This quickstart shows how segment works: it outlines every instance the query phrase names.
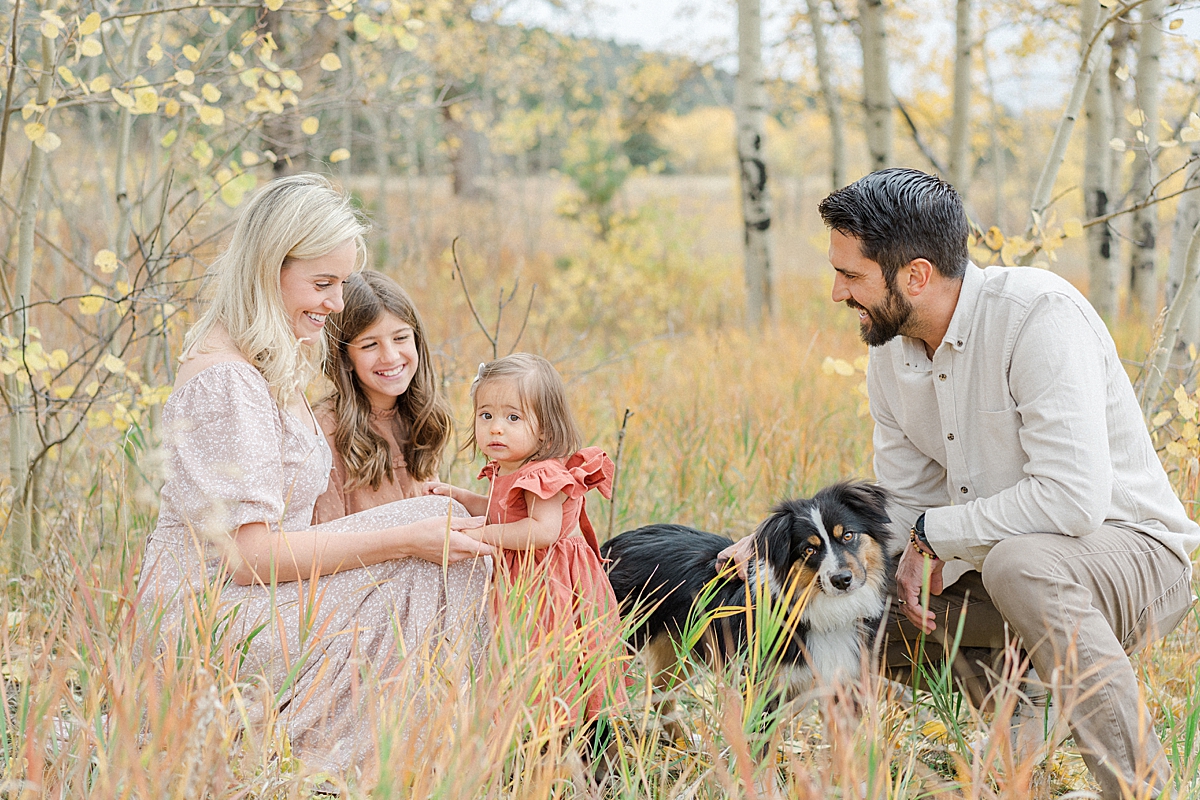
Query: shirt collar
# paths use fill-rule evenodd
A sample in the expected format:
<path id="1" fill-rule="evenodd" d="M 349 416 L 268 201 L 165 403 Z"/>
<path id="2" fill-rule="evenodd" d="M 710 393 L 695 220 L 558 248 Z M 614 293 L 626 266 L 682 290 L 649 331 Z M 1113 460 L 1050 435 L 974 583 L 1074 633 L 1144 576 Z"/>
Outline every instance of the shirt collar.
<path id="1" fill-rule="evenodd" d="M 973 263 L 968 262 L 963 278 L 958 299 L 953 316 L 942 341 L 959 352 L 964 349 L 973 326 L 974 317 L 985 280 L 984 271 Z"/>

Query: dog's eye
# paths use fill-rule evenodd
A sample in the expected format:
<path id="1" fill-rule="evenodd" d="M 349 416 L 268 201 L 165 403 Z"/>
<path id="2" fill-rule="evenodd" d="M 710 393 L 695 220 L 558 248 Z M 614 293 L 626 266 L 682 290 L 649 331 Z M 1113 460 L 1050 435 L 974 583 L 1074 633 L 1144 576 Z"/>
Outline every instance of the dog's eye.
<path id="1" fill-rule="evenodd" d="M 803 553 L 805 558 L 811 557 L 813 555 L 818 551 L 813 545 L 809 545 L 805 547 Z"/>
<path id="2" fill-rule="evenodd" d="M 847 531 L 841 535 L 841 539 L 843 542 L 848 544 L 853 542 L 856 535 L 855 532 Z"/>

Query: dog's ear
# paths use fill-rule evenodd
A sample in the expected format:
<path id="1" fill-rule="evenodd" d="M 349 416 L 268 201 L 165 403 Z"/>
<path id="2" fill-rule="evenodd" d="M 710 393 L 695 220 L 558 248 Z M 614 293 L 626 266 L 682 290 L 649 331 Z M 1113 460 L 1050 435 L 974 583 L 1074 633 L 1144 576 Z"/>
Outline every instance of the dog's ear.
<path id="1" fill-rule="evenodd" d="M 770 554 L 774 554 L 775 558 L 782 558 L 791 551 L 791 532 L 793 523 L 794 511 L 786 504 L 781 504 L 774 509 L 770 516 L 761 523 L 755 533 L 759 550 L 770 559 Z"/>
<path id="2" fill-rule="evenodd" d="M 875 484 L 863 482 L 855 482 L 842 485 L 842 501 L 859 515 L 865 518 L 874 527 L 882 527 L 891 522 L 887 509 L 891 494 L 885 489 Z"/>

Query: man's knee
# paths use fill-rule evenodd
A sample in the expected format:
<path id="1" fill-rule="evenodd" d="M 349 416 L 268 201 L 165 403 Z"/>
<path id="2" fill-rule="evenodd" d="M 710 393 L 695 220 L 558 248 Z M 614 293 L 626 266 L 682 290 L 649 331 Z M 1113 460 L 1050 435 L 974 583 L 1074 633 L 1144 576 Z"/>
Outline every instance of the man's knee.
<path id="1" fill-rule="evenodd" d="M 1054 581 L 1052 559 L 1040 556 L 1032 535 L 1025 537 L 1013 537 L 1001 541 L 994 546 L 985 559 L 982 571 L 982 579 L 986 590 L 995 605 L 1010 622 L 1044 608 Z"/>

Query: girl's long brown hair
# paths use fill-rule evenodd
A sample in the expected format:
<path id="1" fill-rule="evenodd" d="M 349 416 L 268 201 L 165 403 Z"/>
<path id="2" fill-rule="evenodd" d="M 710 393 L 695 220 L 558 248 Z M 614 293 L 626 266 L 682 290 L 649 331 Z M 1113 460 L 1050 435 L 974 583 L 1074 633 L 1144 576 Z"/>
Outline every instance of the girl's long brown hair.
<path id="1" fill-rule="evenodd" d="M 411 299 L 395 281 L 375 271 L 365 270 L 349 278 L 343 293 L 344 309 L 330 316 L 332 331 L 325 371 L 335 390 L 326 402 L 332 405 L 336 421 L 334 443 L 348 470 L 348 490 L 368 485 L 375 491 L 386 481 L 394 480 L 391 454 L 387 441 L 372 429 L 370 423 L 371 405 L 356 377 L 348 353 L 348 344 L 388 312 L 413 328 L 418 356 L 418 365 L 407 391 L 396 399 L 396 431 L 410 475 L 420 482 L 436 476 L 444 448 L 452 433 L 452 419 L 447 401 L 442 395 L 432 366 L 423 325 Z"/>

